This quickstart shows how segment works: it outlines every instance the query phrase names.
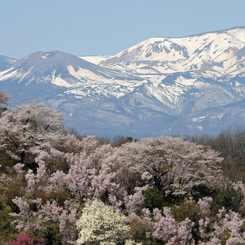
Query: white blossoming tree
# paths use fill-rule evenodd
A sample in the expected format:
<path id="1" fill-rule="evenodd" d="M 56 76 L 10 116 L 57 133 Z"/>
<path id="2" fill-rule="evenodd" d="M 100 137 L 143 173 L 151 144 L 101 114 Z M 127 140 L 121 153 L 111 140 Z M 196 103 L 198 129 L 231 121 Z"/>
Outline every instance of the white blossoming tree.
<path id="1" fill-rule="evenodd" d="M 136 244 L 135 242 L 130 240 L 130 227 L 126 224 L 125 220 L 125 216 L 111 210 L 107 207 L 100 201 L 94 200 L 91 205 L 86 204 L 85 208 L 83 209 L 83 213 L 81 217 L 77 223 L 77 229 L 81 231 L 79 233 L 79 238 L 77 241 L 78 244 L 94 245 L 98 244 L 99 245 L 113 245 Z"/>
<path id="2" fill-rule="evenodd" d="M 9 99 L 10 98 L 12 97 L 10 96 L 9 95 L 4 92 L 6 91 L 0 91 L 0 104 L 7 104 Z"/>
<path id="3" fill-rule="evenodd" d="M 219 157 L 219 153 L 209 148 L 207 149 L 203 146 L 186 141 L 182 138 L 174 137 L 155 137 L 151 138 L 145 138 L 136 142 L 132 142 L 122 145 L 118 150 L 121 157 L 125 165 L 125 169 L 129 172 L 125 178 L 133 178 L 126 181 L 130 183 L 134 182 L 137 177 L 142 175 L 142 173 L 147 172 L 153 177 L 155 184 L 159 189 L 164 189 L 167 193 L 169 192 L 176 195 L 185 193 L 192 189 L 194 186 L 205 185 L 211 188 L 213 187 L 217 187 L 221 181 L 222 177 L 222 172 L 219 164 L 224 158 Z"/>
<path id="4" fill-rule="evenodd" d="M 0 118 L 0 144 L 1 148 L 9 154 L 13 158 L 20 160 L 21 164 L 25 162 L 27 155 L 37 155 L 40 151 L 44 150 L 48 150 L 52 148 L 56 148 L 58 144 L 62 142 L 62 138 L 64 138 L 66 132 L 62 123 L 63 119 L 63 114 L 53 109 L 45 107 L 43 103 L 39 103 L 30 101 L 28 105 L 24 105 L 16 106 L 3 112 Z"/>

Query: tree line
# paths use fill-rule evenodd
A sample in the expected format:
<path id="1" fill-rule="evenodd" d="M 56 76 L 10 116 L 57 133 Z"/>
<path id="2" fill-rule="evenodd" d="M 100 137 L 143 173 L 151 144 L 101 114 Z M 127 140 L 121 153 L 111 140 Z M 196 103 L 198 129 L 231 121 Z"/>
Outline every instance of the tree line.
<path id="1" fill-rule="evenodd" d="M 2 107 L 7 104 L 9 97 L 6 93 L 0 92 L 1 111 L 0 123 L 0 243 L 5 245 L 58 244 L 109 244 L 113 245 L 160 244 L 245 244 L 245 193 L 243 163 L 244 130 L 237 127 L 226 130 L 215 136 L 208 135 L 176 137 L 157 137 L 138 139 L 118 135 L 112 139 L 107 137 L 81 136 L 74 130 L 68 131 L 64 128 L 62 114 L 55 110 L 48 108 L 43 104 L 31 101 L 26 105 L 19 105 L 12 108 Z"/>

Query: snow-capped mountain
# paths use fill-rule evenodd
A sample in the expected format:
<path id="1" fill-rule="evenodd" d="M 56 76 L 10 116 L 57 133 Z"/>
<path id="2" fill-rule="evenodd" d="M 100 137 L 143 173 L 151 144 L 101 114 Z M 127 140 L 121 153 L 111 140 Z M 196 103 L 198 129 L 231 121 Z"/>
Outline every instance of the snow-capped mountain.
<path id="1" fill-rule="evenodd" d="M 27 56 L 15 63 L 8 69 L 1 73 L 1 80 L 16 81 L 17 78 L 19 83 L 24 82 L 26 85 L 34 81 L 37 83 L 50 83 L 56 85 L 60 87 L 73 88 L 80 86 L 79 85 L 88 81 L 95 81 L 101 83 L 116 77 L 121 77 L 120 73 L 103 67 L 97 66 L 78 57 L 64 52 L 58 51 L 54 51 L 50 52 L 38 52 L 31 54 Z M 126 75 L 122 77 L 125 79 L 130 76 Z"/>
<path id="2" fill-rule="evenodd" d="M 244 28 L 236 28 L 217 32 L 209 33 L 181 38 L 152 38 L 138 44 L 100 63 L 103 65 L 113 68 L 118 68 L 140 74 L 171 74 L 176 72 L 199 71 L 201 70 L 210 71 L 217 76 L 222 76 L 227 72 L 234 72 L 234 65 L 244 61 L 243 59 L 245 50 L 245 41 Z"/>
<path id="3" fill-rule="evenodd" d="M 10 106 L 32 99 L 39 101 L 45 101 L 47 105 L 64 112 L 67 128 L 75 127 L 81 134 L 112 135 L 121 134 L 136 137 L 144 137 L 156 135 L 207 133 L 215 134 L 231 125 L 245 123 L 245 27 L 238 27 L 232 29 L 180 38 L 151 38 L 113 56 L 93 56 L 79 57 L 59 51 L 45 52 L 39 52 L 29 55 L 15 63 L 8 69 L 0 72 L 0 90 L 4 90 L 13 96 L 10 101 Z"/>
<path id="4" fill-rule="evenodd" d="M 17 60 L 12 58 L 7 57 L 2 55 L 0 55 L 0 71 L 7 69 L 8 67 L 14 64 Z"/>

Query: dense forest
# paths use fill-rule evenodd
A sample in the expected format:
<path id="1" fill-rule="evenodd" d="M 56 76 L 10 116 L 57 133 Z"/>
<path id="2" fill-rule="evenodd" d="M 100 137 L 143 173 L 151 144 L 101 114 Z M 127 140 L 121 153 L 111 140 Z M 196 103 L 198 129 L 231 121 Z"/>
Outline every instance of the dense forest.
<path id="1" fill-rule="evenodd" d="M 68 131 L 64 128 L 62 113 L 44 106 L 44 104 L 31 101 L 26 105 L 19 105 L 12 108 L 7 107 L 9 96 L 4 92 L 0 92 L 1 113 L 0 118 L 0 244 L 9 245 L 54 245 L 69 244 L 106 245 L 201 244 L 245 244 L 245 130 L 236 125 L 219 133 L 215 136 L 208 135 L 160 137 L 137 139 L 121 136 L 109 137 L 81 136 L 73 129 Z"/>

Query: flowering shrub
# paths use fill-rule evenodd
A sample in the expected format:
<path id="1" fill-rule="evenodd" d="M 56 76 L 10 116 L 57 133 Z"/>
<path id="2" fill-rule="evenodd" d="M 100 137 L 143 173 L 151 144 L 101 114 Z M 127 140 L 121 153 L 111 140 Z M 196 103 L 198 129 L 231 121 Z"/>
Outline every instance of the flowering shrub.
<path id="1" fill-rule="evenodd" d="M 91 205 L 86 204 L 81 217 L 77 223 L 77 227 L 79 231 L 79 237 L 77 241 L 79 245 L 80 244 L 94 245 L 98 244 L 99 245 L 104 245 L 108 244 L 113 245 L 127 244 L 133 244 L 135 243 L 126 240 L 130 240 L 130 227 L 126 224 L 125 220 L 125 216 L 111 210 L 107 207 L 100 201 L 94 200 Z"/>
<path id="2" fill-rule="evenodd" d="M 5 242 L 4 245 L 43 245 L 45 244 L 34 243 L 34 240 L 32 238 L 25 234 L 19 234 L 15 239 L 8 242 Z"/>

